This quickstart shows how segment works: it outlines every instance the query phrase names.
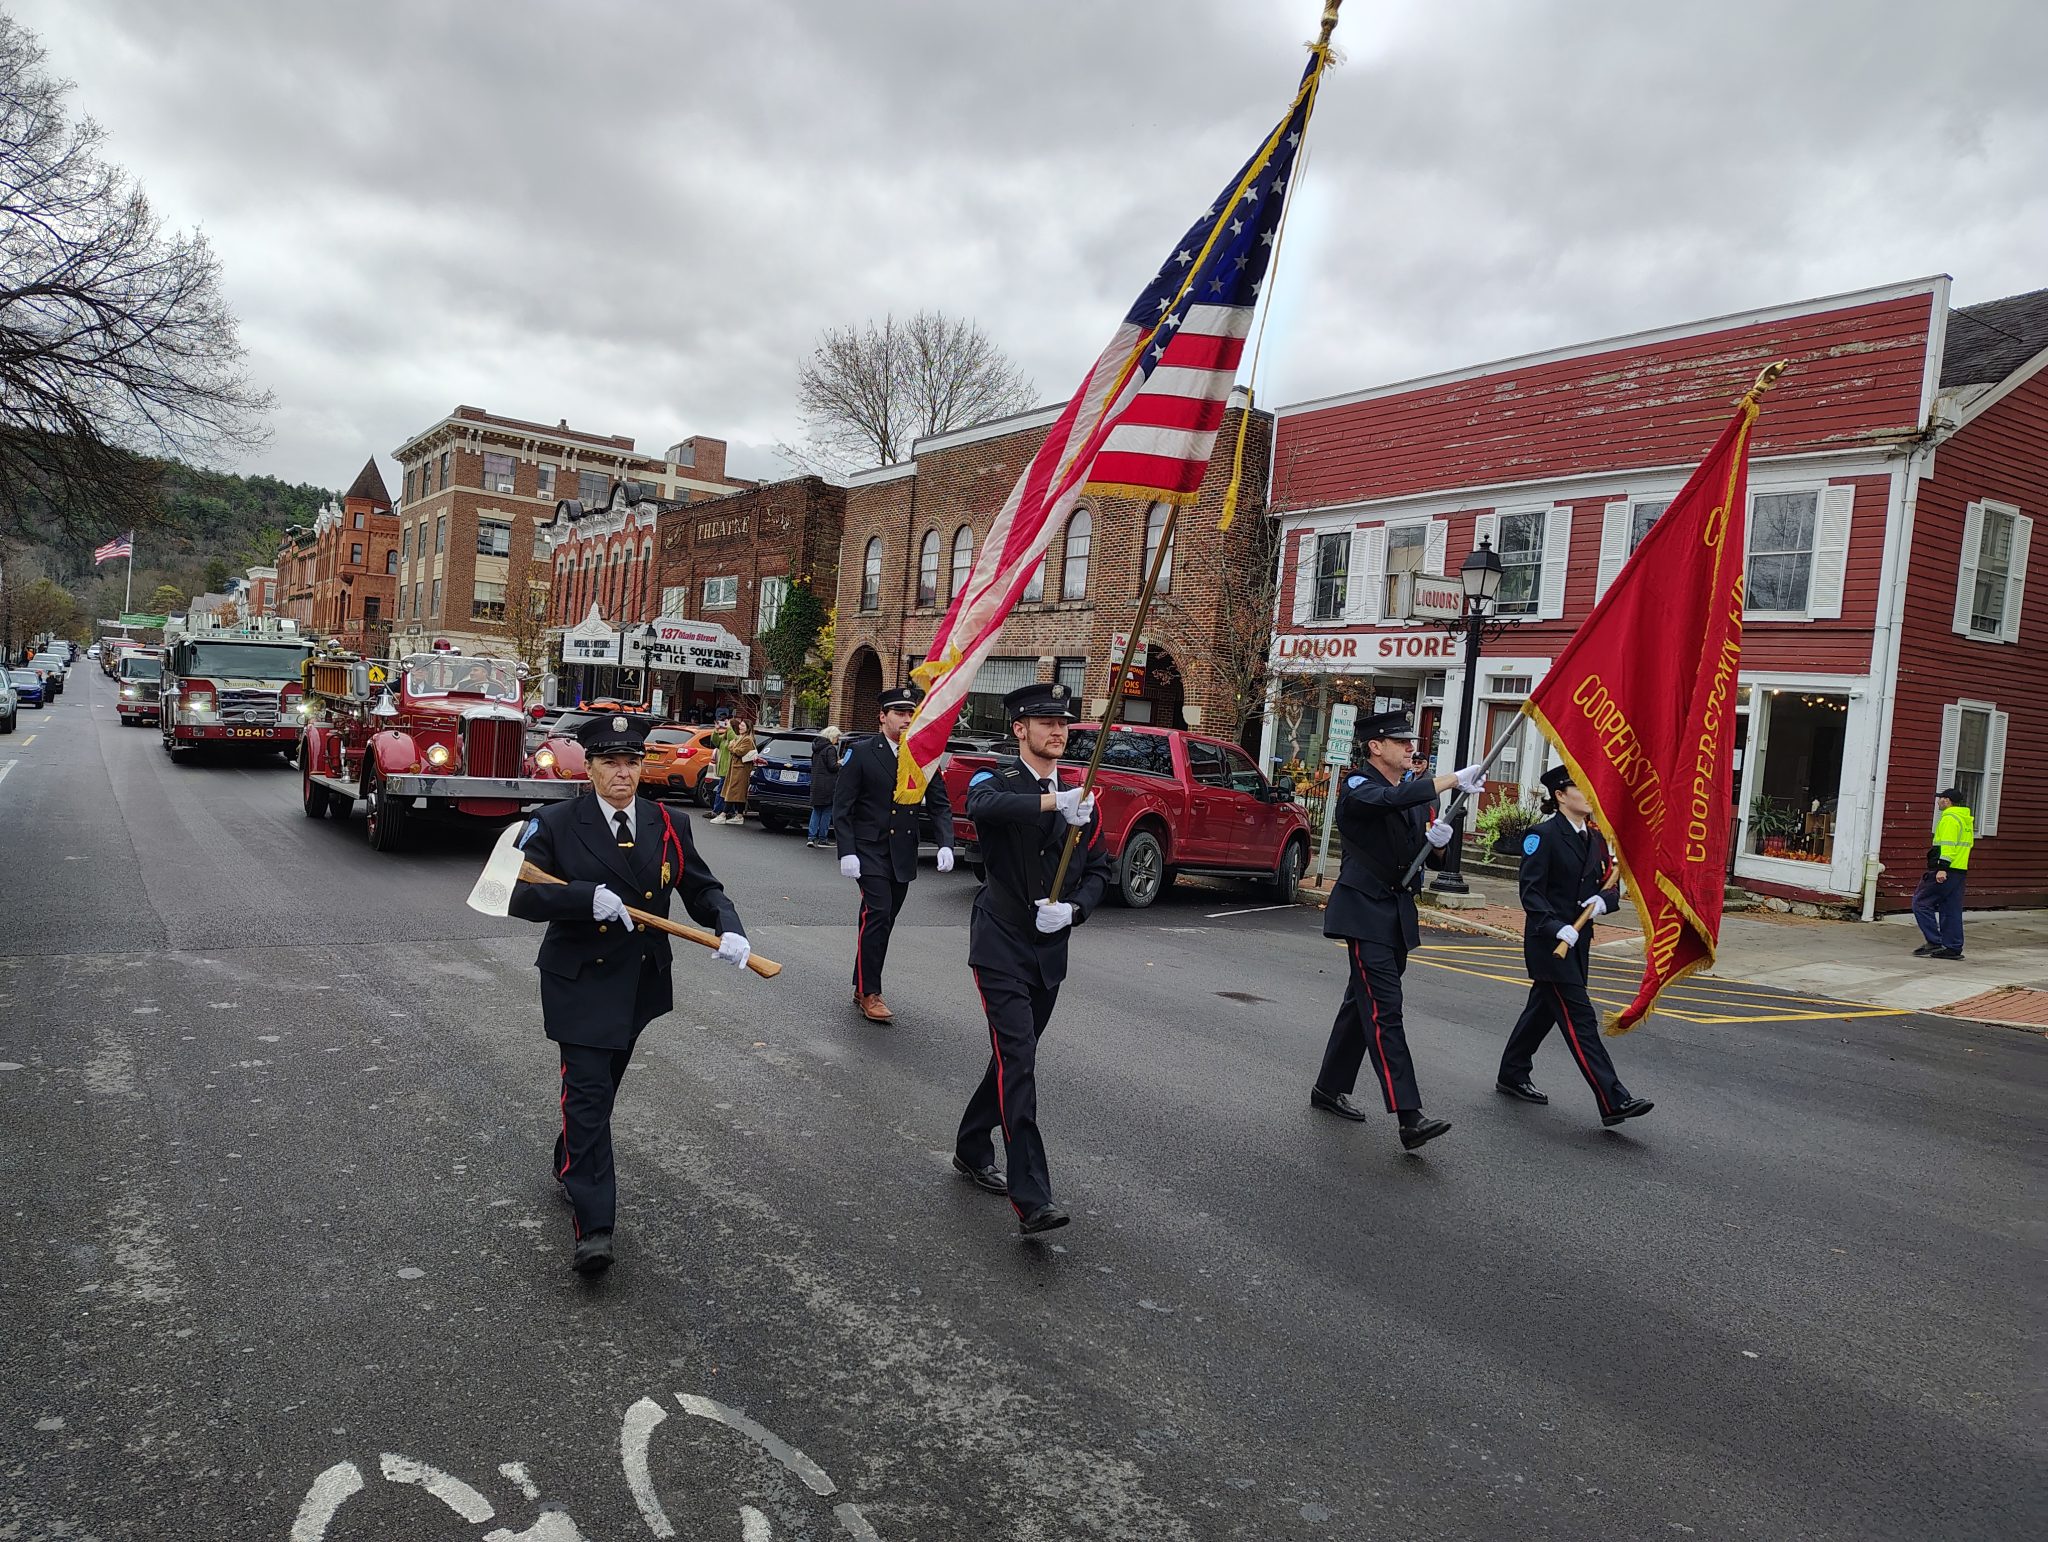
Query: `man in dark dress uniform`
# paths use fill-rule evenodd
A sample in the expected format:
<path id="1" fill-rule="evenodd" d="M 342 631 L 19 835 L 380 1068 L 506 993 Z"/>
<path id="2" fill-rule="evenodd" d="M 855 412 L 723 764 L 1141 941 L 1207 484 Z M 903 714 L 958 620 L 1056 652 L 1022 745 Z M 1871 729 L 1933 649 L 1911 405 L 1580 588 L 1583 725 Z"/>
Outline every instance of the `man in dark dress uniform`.
<path id="1" fill-rule="evenodd" d="M 1527 1002 L 1510 1036 L 1497 1075 L 1497 1090 L 1523 1101 L 1545 1105 L 1549 1100 L 1530 1080 L 1534 1054 L 1553 1026 L 1560 1026 L 1579 1068 L 1592 1088 L 1604 1125 L 1613 1126 L 1651 1111 L 1652 1102 L 1631 1096 L 1620 1082 L 1598 1030 L 1598 1019 L 1586 986 L 1593 930 L 1590 919 L 1582 931 L 1575 923 L 1589 904 L 1596 917 L 1619 907 L 1619 886 L 1604 887 L 1609 854 L 1603 835 L 1589 824 L 1592 803 L 1572 781 L 1569 768 L 1559 765 L 1541 777 L 1556 811 L 1525 836 L 1520 871 L 1520 897 L 1525 913 L 1524 962 L 1532 983 Z M 1553 951 L 1560 940 L 1569 946 L 1563 959 Z"/>
<path id="2" fill-rule="evenodd" d="M 966 812 L 975 825 L 987 873 L 971 915 L 969 961 L 989 1026 L 993 1054 L 957 1131 L 953 1167 L 983 1189 L 1009 1197 L 1025 1235 L 1066 1225 L 1070 1216 L 1052 1200 L 1048 1164 L 1036 1117 L 1035 1050 L 1054 1009 L 1067 968 L 1068 936 L 1099 904 L 1112 868 L 1094 818 L 1094 796 L 1083 799 L 1080 784 L 1061 789 L 1056 769 L 1076 710 L 1070 691 L 1063 685 L 1037 684 L 1012 690 L 1004 699 L 1020 754 L 976 773 L 969 783 Z M 1062 898 L 1048 899 L 1070 826 L 1082 830 Z M 993 1165 L 993 1135 L 1004 1131 L 1008 1179 Z"/>
<path id="3" fill-rule="evenodd" d="M 537 958 L 546 1035 L 560 1046 L 562 1123 L 553 1154 L 556 1178 L 574 1211 L 574 1269 L 583 1274 L 600 1273 L 612 1263 L 616 1194 L 610 1121 L 614 1100 L 641 1030 L 673 1007 L 670 939 L 665 932 L 635 926 L 626 906 L 666 916 L 670 891 L 680 894 L 693 921 L 722 935 L 716 958 L 743 967 L 751 953 L 739 915 L 696 849 L 687 819 L 675 820 L 659 803 L 636 796 L 650 719 L 614 715 L 592 718 L 576 731 L 587 758 L 593 794 L 552 804 L 531 820 L 520 842 L 525 859 L 565 885 L 516 884 L 509 904 L 512 915 L 549 924 Z"/>
<path id="4" fill-rule="evenodd" d="M 899 743 L 912 718 L 920 694 L 906 687 L 883 691 L 880 698 L 880 733 L 856 740 L 844 751 L 833 801 L 833 822 L 842 875 L 858 882 L 862 899 L 853 976 L 854 1003 L 864 1017 L 874 1022 L 891 1022 L 893 1015 L 881 996 L 882 975 L 892 929 L 916 874 L 919 842 L 916 807 L 895 802 Z M 954 864 L 952 815 L 941 777 L 932 777 L 923 803 L 934 825 L 938 872 L 950 872 Z"/>
<path id="5" fill-rule="evenodd" d="M 1349 1098 L 1363 1061 L 1369 1056 L 1387 1110 L 1398 1118 L 1402 1145 L 1410 1151 L 1449 1131 L 1449 1122 L 1424 1116 L 1403 1023 L 1401 978 L 1408 953 L 1420 940 L 1413 886 L 1402 882 L 1412 861 L 1426 844 L 1439 850 L 1451 840 L 1452 826 L 1430 817 L 1434 797 L 1457 788 L 1473 795 L 1483 787 L 1484 767 L 1472 766 L 1447 775 L 1409 774 L 1416 733 L 1403 711 L 1365 717 L 1358 726 L 1369 756 L 1364 769 L 1346 776 L 1335 809 L 1343 853 L 1340 873 L 1325 910 L 1324 935 L 1345 941 L 1349 982 L 1329 1038 L 1322 1067 L 1310 1094 L 1310 1106 L 1358 1122 L 1369 1116 Z"/>

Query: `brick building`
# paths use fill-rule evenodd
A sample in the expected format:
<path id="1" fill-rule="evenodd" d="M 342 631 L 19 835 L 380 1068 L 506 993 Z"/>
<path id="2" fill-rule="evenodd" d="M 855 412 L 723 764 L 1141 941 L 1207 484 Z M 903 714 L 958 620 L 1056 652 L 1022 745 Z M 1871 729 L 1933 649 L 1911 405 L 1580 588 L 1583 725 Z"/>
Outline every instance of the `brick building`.
<path id="1" fill-rule="evenodd" d="M 916 441 L 910 460 L 849 478 L 837 608 L 833 719 L 850 730 L 873 727 L 879 693 L 924 660 L 947 603 L 972 569 L 973 553 L 1061 409 L 1054 407 Z M 1265 413 L 1250 413 L 1241 508 L 1229 533 L 1216 529 L 1246 403 L 1233 392 L 1199 502 L 1181 510 L 1138 660 L 1143 672 L 1127 684 L 1120 720 L 1190 727 L 1235 740 L 1259 675 L 1270 592 L 1263 499 L 1272 419 Z M 1113 647 L 1129 629 L 1148 562 L 1164 529 L 1164 508 L 1142 502 L 1090 496 L 1052 539 L 1043 565 L 976 676 L 959 728 L 1007 735 L 1000 704 L 1004 692 L 1035 680 L 1061 680 L 1082 696 L 1089 716 L 1099 717 L 1107 702 Z"/>
<path id="2" fill-rule="evenodd" d="M 398 525 L 387 488 L 372 456 L 339 502 L 328 502 L 310 525 L 289 527 L 279 550 L 274 581 L 278 611 L 296 621 L 302 633 L 336 640 L 348 648 L 382 653 L 390 628 L 396 586 Z"/>
<path id="3" fill-rule="evenodd" d="M 1784 898 L 1902 908 L 1922 869 L 1937 787 L 1960 781 L 1976 806 L 1980 843 L 1970 873 L 1973 905 L 2039 904 L 2048 899 L 2048 816 L 2038 798 L 2002 796 L 2004 766 L 2048 755 L 2048 707 L 2031 683 L 2048 675 L 2048 621 L 2023 618 L 2032 518 L 2048 499 L 2048 291 L 1951 312 L 1948 278 L 1937 277 L 1585 344 L 1279 409 L 1274 504 L 1284 509 L 1273 659 L 1277 679 L 1330 684 L 1416 709 L 1439 757 L 1451 754 L 1463 681 L 1462 649 L 1433 624 L 1405 619 L 1411 574 L 1453 574 L 1482 538 L 1502 555 L 1504 636 L 1489 640 L 1480 663 L 1473 749 L 1520 724 L 1489 794 L 1532 800 L 1548 751 L 1520 706 L 1702 455 L 1763 363 L 1790 360 L 1752 435 L 1745 622 L 1730 820 L 1735 881 Z M 1315 740 L 1330 692 L 1275 691 L 1263 754 L 1283 762 Z"/>
<path id="4" fill-rule="evenodd" d="M 277 614 L 278 584 L 278 570 L 275 566 L 258 565 L 248 568 L 239 592 L 247 614 L 253 618 Z"/>
<path id="5" fill-rule="evenodd" d="M 633 439 L 495 416 L 474 406 L 460 406 L 393 452 L 404 474 L 398 521 L 397 598 L 392 644 L 394 654 L 425 650 L 440 640 L 465 651 L 507 653 L 516 643 L 507 608 L 523 602 L 551 614 L 554 564 L 547 531 L 564 500 L 592 509 L 609 507 L 614 482 L 632 481 L 647 498 L 683 500 L 748 485 L 725 476 L 725 443 L 702 437 L 683 440 L 661 458 L 638 454 Z"/>
<path id="6" fill-rule="evenodd" d="M 765 727 L 794 726 L 800 717 L 794 684 L 778 677 L 760 647 L 759 635 L 775 624 L 792 580 L 805 575 L 823 604 L 830 606 L 838 581 L 847 493 L 815 476 L 803 476 L 681 506 L 665 505 L 659 512 L 654 590 L 658 617 L 722 628 L 747 649 L 744 673 L 736 676 L 656 670 L 668 715 L 682 720 L 709 721 L 720 707 L 731 707 Z"/>

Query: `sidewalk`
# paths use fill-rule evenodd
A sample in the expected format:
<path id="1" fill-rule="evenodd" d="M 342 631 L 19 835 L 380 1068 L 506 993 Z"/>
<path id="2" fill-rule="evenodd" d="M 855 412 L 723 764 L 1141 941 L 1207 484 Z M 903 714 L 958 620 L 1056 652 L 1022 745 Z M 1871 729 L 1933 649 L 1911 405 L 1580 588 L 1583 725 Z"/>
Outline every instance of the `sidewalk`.
<path id="1" fill-rule="evenodd" d="M 1719 955 L 1711 976 L 1844 1000 L 2048 1031 L 2048 910 L 1965 912 L 1965 959 L 1949 962 L 1911 956 L 1922 940 L 1910 914 L 1891 915 L 1871 924 L 1767 912 L 1729 912 L 1722 921 Z M 1523 916 L 1518 905 L 1491 903 L 1455 911 L 1423 905 L 1423 924 L 1521 939 Z M 1633 907 L 1625 904 L 1619 914 L 1599 920 L 1595 946 L 1603 958 L 1640 958 L 1641 939 Z M 1489 900 L 1512 897 L 1512 885 L 1482 882 L 1474 887 Z M 1322 892 L 1304 884 L 1303 903 L 1321 906 Z"/>

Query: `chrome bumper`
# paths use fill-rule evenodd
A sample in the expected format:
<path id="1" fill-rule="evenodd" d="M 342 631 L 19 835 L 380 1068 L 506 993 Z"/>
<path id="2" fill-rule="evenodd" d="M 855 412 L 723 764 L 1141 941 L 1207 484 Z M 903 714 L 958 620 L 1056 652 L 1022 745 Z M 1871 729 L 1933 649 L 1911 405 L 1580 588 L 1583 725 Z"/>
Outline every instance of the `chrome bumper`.
<path id="1" fill-rule="evenodd" d="M 562 801 L 581 795 L 588 787 L 588 782 L 530 778 L 501 778 L 454 775 L 405 774 L 386 777 L 385 782 L 392 796 L 444 799 L 512 799 L 524 802 Z"/>

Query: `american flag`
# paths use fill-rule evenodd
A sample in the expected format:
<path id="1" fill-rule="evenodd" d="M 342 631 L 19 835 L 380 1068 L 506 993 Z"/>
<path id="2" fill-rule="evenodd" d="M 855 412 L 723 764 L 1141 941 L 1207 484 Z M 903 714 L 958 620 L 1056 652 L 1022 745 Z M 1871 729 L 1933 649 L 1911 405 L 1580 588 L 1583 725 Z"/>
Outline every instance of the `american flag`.
<path id="1" fill-rule="evenodd" d="M 1289 110 L 1213 202 L 1169 251 L 1066 406 L 990 527 L 967 581 L 956 594 L 915 677 L 927 690 L 899 751 L 898 802 L 922 799 L 977 670 L 1055 535 L 1086 493 L 1187 504 L 1198 497 L 1279 230 L 1290 182 L 1329 50 L 1317 44 Z"/>
<path id="2" fill-rule="evenodd" d="M 133 548 L 133 532 L 131 531 L 94 549 L 94 561 L 96 566 L 108 561 L 132 556 Z"/>

